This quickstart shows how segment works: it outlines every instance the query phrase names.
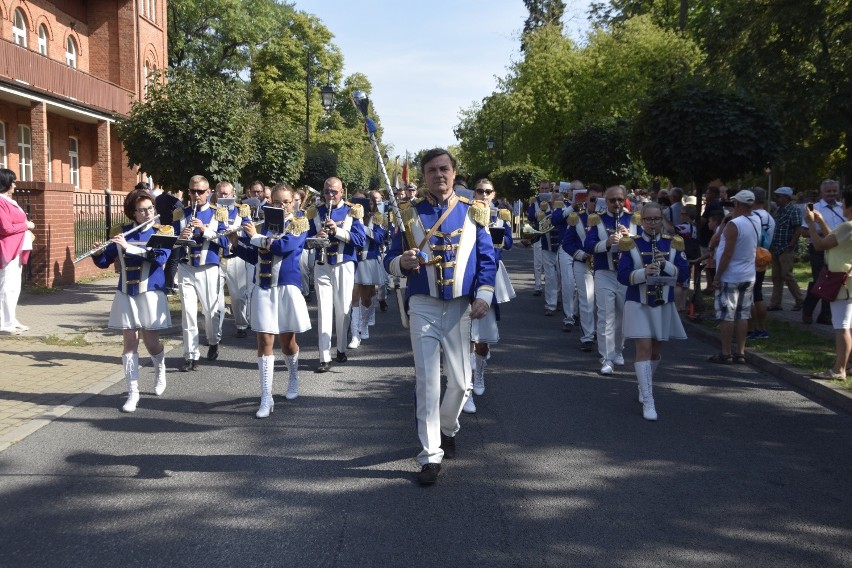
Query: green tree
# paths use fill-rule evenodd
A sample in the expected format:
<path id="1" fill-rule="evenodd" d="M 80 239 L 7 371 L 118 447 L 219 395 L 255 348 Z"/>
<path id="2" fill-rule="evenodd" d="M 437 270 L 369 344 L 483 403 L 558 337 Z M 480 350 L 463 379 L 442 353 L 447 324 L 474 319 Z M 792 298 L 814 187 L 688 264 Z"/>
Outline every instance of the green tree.
<path id="1" fill-rule="evenodd" d="M 274 115 L 266 114 L 262 118 L 253 138 L 255 146 L 246 165 L 242 169 L 240 179 L 243 185 L 247 185 L 257 178 L 271 184 L 285 182 L 293 184 L 299 180 L 305 160 L 304 147 L 300 138 L 300 133 L 289 128 L 284 122 Z"/>
<path id="2" fill-rule="evenodd" d="M 524 24 L 523 33 L 525 35 L 543 26 L 548 25 L 562 27 L 561 21 L 564 15 L 565 9 L 565 4 L 564 0 L 523 0 L 529 14 Z M 526 47 L 526 42 L 522 38 L 521 51 L 525 51 Z"/>
<path id="3" fill-rule="evenodd" d="M 512 201 L 519 199 L 526 199 L 534 195 L 537 191 L 539 181 L 548 177 L 545 171 L 532 164 L 512 164 L 498 169 L 492 172 L 491 179 L 498 195 Z"/>
<path id="4" fill-rule="evenodd" d="M 631 168 L 635 161 L 630 155 L 630 142 L 631 124 L 623 119 L 605 118 L 585 124 L 567 137 L 563 143 L 560 164 L 562 174 L 569 179 L 580 179 L 608 186 L 624 182 L 630 178 Z"/>
<path id="5" fill-rule="evenodd" d="M 679 182 L 694 181 L 699 188 L 715 178 L 730 180 L 747 173 L 760 171 L 766 164 L 777 160 L 781 152 L 779 124 L 765 112 L 758 109 L 742 97 L 715 89 L 699 86 L 688 86 L 664 92 L 648 102 L 637 119 L 634 131 L 634 144 L 651 174 L 665 176 Z"/>
<path id="6" fill-rule="evenodd" d="M 124 145 L 130 166 L 138 165 L 169 189 L 184 188 L 191 175 L 200 174 L 215 182 L 221 180 L 237 180 L 254 149 L 253 135 L 259 120 L 258 109 L 249 103 L 246 91 L 238 86 L 221 80 L 201 79 L 185 72 L 170 72 L 166 82 L 155 81 L 149 88 L 146 100 L 134 102 L 128 117 L 115 123 L 117 135 Z"/>

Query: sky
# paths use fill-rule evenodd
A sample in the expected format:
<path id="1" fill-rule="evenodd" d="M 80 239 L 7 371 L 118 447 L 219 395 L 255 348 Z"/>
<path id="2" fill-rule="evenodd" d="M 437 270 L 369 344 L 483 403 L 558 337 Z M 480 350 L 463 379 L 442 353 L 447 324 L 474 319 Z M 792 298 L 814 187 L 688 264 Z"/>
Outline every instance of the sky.
<path id="1" fill-rule="evenodd" d="M 429 2 L 362 0 L 295 0 L 295 8 L 316 15 L 335 36 L 332 41 L 340 48 L 344 58 L 344 75 L 363 72 L 372 84 L 371 102 L 380 118 L 383 129 L 383 143 L 393 145 L 395 155 L 458 143 L 452 131 L 459 121 L 459 112 L 492 93 L 497 85 L 497 77 L 506 77 L 511 62 L 519 59 L 520 33 L 528 13 L 522 0 L 433 0 Z M 586 13 L 591 0 L 566 0 L 565 32 L 581 42 L 588 28 Z"/>

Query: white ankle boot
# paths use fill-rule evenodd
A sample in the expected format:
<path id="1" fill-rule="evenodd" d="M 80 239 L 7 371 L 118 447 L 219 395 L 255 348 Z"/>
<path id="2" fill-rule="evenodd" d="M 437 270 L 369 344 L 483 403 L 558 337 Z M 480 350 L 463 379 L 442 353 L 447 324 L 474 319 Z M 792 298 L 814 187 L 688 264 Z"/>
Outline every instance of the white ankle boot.
<path id="1" fill-rule="evenodd" d="M 289 375 L 288 388 L 285 397 L 288 400 L 292 400 L 298 397 L 299 393 L 298 361 L 299 353 L 297 352 L 293 355 L 285 355 L 285 360 Z"/>
<path id="2" fill-rule="evenodd" d="M 468 392 L 465 402 L 462 409 L 464 413 L 472 414 L 476 413 L 476 407 L 473 400 L 473 392 Z"/>
<path id="3" fill-rule="evenodd" d="M 483 395 L 485 391 L 484 375 L 487 364 L 486 356 L 479 355 L 478 353 L 474 353 L 475 361 L 475 369 L 473 373 L 473 393 L 479 396 Z"/>
<path id="4" fill-rule="evenodd" d="M 372 306 L 364 306 L 362 305 L 359 310 L 360 314 L 360 337 L 362 340 L 369 339 L 369 322 Z"/>
<path id="5" fill-rule="evenodd" d="M 135 411 L 140 397 L 138 386 L 138 372 L 139 366 L 137 353 L 126 353 L 122 355 L 122 361 L 125 372 L 125 377 L 127 384 L 128 396 L 127 400 L 123 406 L 122 411 L 130 413 Z"/>
<path id="6" fill-rule="evenodd" d="M 272 395 L 272 390 L 275 355 L 269 356 L 262 356 L 258 357 L 258 364 L 261 393 L 261 397 L 260 406 L 256 413 L 256 418 L 266 418 L 274 411 L 274 401 Z"/>
<path id="7" fill-rule="evenodd" d="M 162 395 L 166 388 L 167 384 L 166 375 L 165 350 L 163 349 L 158 355 L 151 355 L 151 359 L 154 371 L 155 382 L 154 393 L 158 396 Z"/>
<path id="8" fill-rule="evenodd" d="M 350 317 L 350 331 L 351 339 L 348 345 L 348 348 L 353 349 L 357 349 L 360 345 L 361 341 L 360 328 L 361 319 L 360 315 L 361 307 L 352 307 Z"/>
<path id="9" fill-rule="evenodd" d="M 653 366 L 651 361 L 641 361 L 634 364 L 636 376 L 639 383 L 640 393 L 642 397 L 643 413 L 643 417 L 647 420 L 654 421 L 658 418 L 655 407 L 652 391 L 652 380 Z"/>

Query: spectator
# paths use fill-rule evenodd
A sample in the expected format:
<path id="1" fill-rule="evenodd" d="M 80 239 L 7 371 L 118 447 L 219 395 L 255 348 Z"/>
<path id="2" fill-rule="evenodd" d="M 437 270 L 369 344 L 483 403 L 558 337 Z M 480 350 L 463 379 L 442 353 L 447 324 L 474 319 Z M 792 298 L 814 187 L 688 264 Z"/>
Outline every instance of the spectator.
<path id="1" fill-rule="evenodd" d="M 766 326 L 767 307 L 764 299 L 762 290 L 766 269 L 762 270 L 756 270 L 756 276 L 753 297 L 753 317 L 750 321 L 752 330 L 748 335 L 748 339 L 768 339 L 769 335 Z M 775 221 L 766 209 L 766 190 L 756 186 L 753 190 L 755 197 L 755 202 L 753 213 L 759 220 L 761 227 L 761 237 L 765 231 L 769 241 L 760 244 L 766 248 L 771 247 L 776 225 Z"/>
<path id="2" fill-rule="evenodd" d="M 13 198 L 16 186 L 16 176 L 14 172 L 5 168 L 0 170 L 0 335 L 18 335 L 30 329 L 16 319 L 16 309 L 22 286 L 22 268 L 21 257 L 27 231 L 36 228 L 23 210 Z"/>
<path id="3" fill-rule="evenodd" d="M 814 210 L 818 212 L 830 230 L 834 230 L 839 225 L 847 220 L 842 211 L 842 203 L 837 202 L 840 194 L 838 181 L 827 179 L 820 184 L 820 199 L 814 203 Z M 816 250 L 812 242 L 808 246 L 809 259 L 811 266 L 812 279 L 808 286 L 809 293 L 822 268 L 825 263 L 823 251 Z M 805 298 L 802 313 L 802 321 L 806 324 L 812 323 L 813 313 L 820 300 L 815 296 L 807 294 Z M 833 323 L 828 302 L 822 299 L 820 311 L 817 322 L 823 324 Z M 805 232 L 809 229 L 807 222 L 805 222 Z"/>
<path id="4" fill-rule="evenodd" d="M 806 211 L 805 220 L 808 224 L 810 235 L 815 251 L 825 251 L 825 263 L 831 272 L 849 272 L 852 267 L 852 222 L 846 221 L 837 225 L 834 230 L 829 231 L 829 226 L 815 206 L 814 211 Z M 845 286 L 841 288 L 836 299 L 830 303 L 832 322 L 835 332 L 835 361 L 831 369 L 814 375 L 818 378 L 838 380 L 845 380 L 847 364 L 852 348 L 852 336 L 849 331 L 852 326 L 852 279 L 847 279 Z M 846 219 L 852 218 L 852 190 L 848 189 L 843 194 L 843 214 Z"/>
<path id="5" fill-rule="evenodd" d="M 781 310 L 783 287 L 786 284 L 795 302 L 793 310 L 797 311 L 802 309 L 804 296 L 793 275 L 793 267 L 798 242 L 802 232 L 803 215 L 800 209 L 793 203 L 793 189 L 789 187 L 781 187 L 774 190 L 775 199 L 778 206 L 775 217 L 776 227 L 774 238 L 770 248 L 772 255 L 772 274 L 773 288 L 768 310 L 773 311 Z"/>

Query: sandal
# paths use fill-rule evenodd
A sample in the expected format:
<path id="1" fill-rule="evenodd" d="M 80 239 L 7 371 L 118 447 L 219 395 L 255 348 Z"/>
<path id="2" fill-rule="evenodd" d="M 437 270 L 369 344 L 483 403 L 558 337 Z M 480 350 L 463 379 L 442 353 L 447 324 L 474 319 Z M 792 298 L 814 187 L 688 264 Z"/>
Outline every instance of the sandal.
<path id="1" fill-rule="evenodd" d="M 827 380 L 846 381 L 846 375 L 839 373 L 835 373 L 832 369 L 828 369 L 828 370 L 813 374 L 814 378 Z"/>
<path id="2" fill-rule="evenodd" d="M 717 355 L 712 356 L 708 358 L 708 362 L 720 364 L 724 364 L 728 365 L 732 364 L 733 360 L 733 356 L 729 354 L 718 353 Z"/>
<path id="3" fill-rule="evenodd" d="M 743 354 L 734 354 L 733 357 L 733 362 L 736 364 L 746 364 L 746 360 L 744 352 Z"/>

